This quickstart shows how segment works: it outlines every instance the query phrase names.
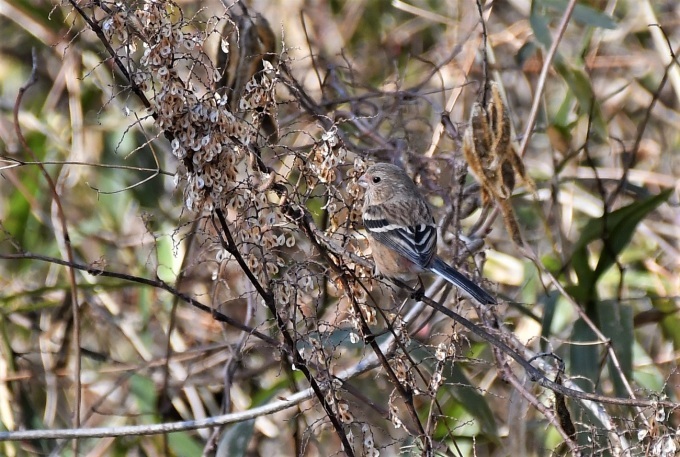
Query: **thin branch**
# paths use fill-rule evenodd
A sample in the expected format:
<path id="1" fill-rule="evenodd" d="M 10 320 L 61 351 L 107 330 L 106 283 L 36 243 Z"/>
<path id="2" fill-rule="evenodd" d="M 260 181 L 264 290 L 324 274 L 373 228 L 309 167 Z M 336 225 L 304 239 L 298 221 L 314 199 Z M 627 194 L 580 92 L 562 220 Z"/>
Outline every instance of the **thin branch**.
<path id="1" fill-rule="evenodd" d="M 15 260 L 27 259 L 36 260 L 67 266 L 74 269 L 85 271 L 94 276 L 100 276 L 116 278 L 161 289 L 190 304 L 200 310 L 210 314 L 216 320 L 227 324 L 254 336 L 258 338 L 272 346 L 281 350 L 285 350 L 281 344 L 274 339 L 223 314 L 209 306 L 203 304 L 189 296 L 179 291 L 168 284 L 160 280 L 152 280 L 123 273 L 113 272 L 98 268 L 73 262 L 68 262 L 61 259 L 41 255 L 26 253 L 20 254 L 0 254 L 0 259 Z"/>
<path id="2" fill-rule="evenodd" d="M 527 373 L 531 380 L 546 388 L 572 398 L 610 404 L 629 406 L 653 407 L 662 406 L 670 408 L 679 408 L 680 404 L 668 401 L 644 400 L 614 397 L 610 397 L 578 391 L 558 384 L 547 378 L 544 373 L 537 369 L 530 363 L 498 337 L 486 331 L 465 318 L 443 306 L 439 303 L 426 296 L 418 296 L 423 302 L 449 317 L 456 322 L 462 325 L 470 331 L 481 338 L 499 349 L 516 361 Z M 401 286 L 408 288 L 405 284 Z"/>
<path id="3" fill-rule="evenodd" d="M 550 69 L 559 45 L 568 25 L 573 11 L 577 2 L 576 0 L 569 0 L 557 30 L 557 33 L 545 58 L 538 80 L 529 116 L 528 116 L 524 134 L 519 149 L 518 156 L 523 157 L 530 141 L 540 105 L 548 73 Z"/>
<path id="4" fill-rule="evenodd" d="M 234 240 L 224 215 L 220 209 L 216 209 L 215 213 L 219 222 L 219 226 L 216 225 L 223 248 L 233 255 L 243 272 L 248 278 L 276 320 L 280 331 L 286 343 L 294 365 L 296 369 L 300 370 L 308 381 L 332 424 L 342 444 L 344 452 L 349 456 L 354 456 L 353 450 L 341 423 L 326 400 L 324 393 L 307 367 L 304 359 L 299 352 L 293 338 L 287 330 L 286 325 L 277 309 L 273 294 L 263 287 L 250 269 L 240 253 Z M 222 235 L 226 236 L 226 240 L 222 239 Z"/>
<path id="5" fill-rule="evenodd" d="M 295 406 L 301 402 L 313 398 L 315 394 L 314 389 L 310 388 L 290 396 L 284 400 L 278 400 L 266 405 L 242 412 L 222 415 L 198 420 L 135 426 L 70 429 L 39 430 L 0 432 L 0 441 L 15 441 L 45 439 L 59 439 L 113 437 L 162 434 L 221 426 L 245 421 L 278 412 Z"/>

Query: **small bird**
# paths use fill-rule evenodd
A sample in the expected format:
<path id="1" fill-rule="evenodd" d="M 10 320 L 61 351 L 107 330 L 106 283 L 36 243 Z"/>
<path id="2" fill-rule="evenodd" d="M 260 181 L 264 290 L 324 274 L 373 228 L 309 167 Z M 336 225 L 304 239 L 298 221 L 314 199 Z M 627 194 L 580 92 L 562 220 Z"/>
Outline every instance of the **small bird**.
<path id="1" fill-rule="evenodd" d="M 403 169 L 392 164 L 378 163 L 369 167 L 358 183 L 366 189 L 362 216 L 372 250 L 374 261 L 378 270 L 383 276 L 407 283 L 414 280 L 421 272 L 430 271 L 440 276 L 482 304 L 497 304 L 496 300 L 486 291 L 445 262 L 436 254 L 437 242 L 436 225 L 427 203 L 419 192 L 415 184 Z"/>

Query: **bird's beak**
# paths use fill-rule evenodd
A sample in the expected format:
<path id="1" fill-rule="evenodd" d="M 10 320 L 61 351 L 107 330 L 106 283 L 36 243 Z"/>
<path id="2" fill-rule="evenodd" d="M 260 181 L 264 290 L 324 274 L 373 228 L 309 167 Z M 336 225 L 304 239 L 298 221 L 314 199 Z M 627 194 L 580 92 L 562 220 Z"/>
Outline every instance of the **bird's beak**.
<path id="1" fill-rule="evenodd" d="M 367 188 L 368 186 L 368 182 L 366 178 L 366 175 L 364 174 L 359 178 L 358 183 L 361 187 Z"/>

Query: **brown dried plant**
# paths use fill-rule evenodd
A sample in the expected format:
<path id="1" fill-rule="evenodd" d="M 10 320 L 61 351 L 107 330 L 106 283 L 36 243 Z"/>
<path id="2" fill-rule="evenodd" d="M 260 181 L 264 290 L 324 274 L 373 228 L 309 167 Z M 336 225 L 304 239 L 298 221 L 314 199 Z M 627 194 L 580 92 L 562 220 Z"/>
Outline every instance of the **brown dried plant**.
<path id="1" fill-rule="evenodd" d="M 180 161 L 186 209 L 210 221 L 203 246 L 214 252 L 221 274 L 212 274 L 215 280 L 229 282 L 229 294 L 246 297 L 251 304 L 264 303 L 276 322 L 291 362 L 305 373 L 347 453 L 352 452 L 342 424 L 353 422 L 353 417 L 332 380 L 334 348 L 320 343 L 310 332 L 350 324 L 358 335 L 370 336 L 369 325 L 377 324 L 375 307 L 370 305 L 365 283 L 370 283 L 367 267 L 347 257 L 361 249 L 352 233 L 361 208 L 361 187 L 356 183 L 365 166 L 362 160 L 348 152 L 335 127 L 321 133 L 320 138 L 298 153 L 286 148 L 277 148 L 275 92 L 283 77 L 279 60 L 273 53 L 275 46 L 272 30 L 261 15 L 250 16 L 247 10 L 229 12 L 228 17 L 208 20 L 204 30 L 195 30 L 174 4 L 150 0 L 137 9 L 123 4 L 108 5 L 104 28 L 106 37 L 130 70 L 133 83 L 147 96 L 156 127 L 170 139 L 172 153 Z M 329 216 L 329 226 L 319 231 L 307 206 L 320 190 Z M 321 263 L 315 250 L 333 248 L 317 245 L 319 235 L 342 248 Z M 206 53 L 209 37 L 219 35 L 220 45 L 215 65 Z M 235 262 L 253 287 L 231 285 Z M 306 357 L 298 350 L 298 340 L 311 343 L 311 353 Z M 338 310 L 327 310 L 327 296 L 338 298 Z M 420 434 L 424 433 L 411 403 L 409 409 Z M 400 395 L 411 389 L 394 377 Z M 144 53 L 136 61 L 134 50 L 144 48 Z M 347 171 L 340 169 L 351 160 L 355 164 Z M 319 384 L 325 385 L 326 393 L 322 394 Z M 136 34 L 125 33 L 134 26 Z M 221 21 L 227 24 L 218 32 Z"/>
<path id="2" fill-rule="evenodd" d="M 71 287 L 82 291 L 72 309 L 79 321 L 62 310 L 69 292 L 58 281 L 36 290 L 34 271 L 7 287 L 11 295 L 0 317 L 4 333 L 0 354 L 12 362 L 0 375 L 0 424 L 13 432 L 0 432 L 0 439 L 25 439 L 14 430 L 41 424 L 50 437 L 72 438 L 69 428 L 110 427 L 104 435 L 126 439 L 81 439 L 81 446 L 99 446 L 91 454 L 143 452 L 150 455 L 179 455 L 197 447 L 207 456 L 241 444 L 241 454 L 316 455 L 466 454 L 459 444 L 470 445 L 473 455 L 544 455 L 547 447 L 604 452 L 628 449 L 632 428 L 649 426 L 644 415 L 654 411 L 659 417 L 647 446 L 676 435 L 663 413 L 678 406 L 663 399 L 636 398 L 613 388 L 613 377 L 634 379 L 621 365 L 594 368 L 589 392 L 578 386 L 553 352 L 566 354 L 575 339 L 601 351 L 595 362 L 613 361 L 622 341 L 601 333 L 570 336 L 572 315 L 553 320 L 556 288 L 577 313 L 581 310 L 562 286 L 541 288 L 518 271 L 502 271 L 502 261 L 521 266 L 485 228 L 489 208 L 497 204 L 513 243 L 525 245 L 511 201 L 520 179 L 532 193 L 535 188 L 513 143 L 510 113 L 496 82 L 468 112 L 467 95 L 452 103 L 474 78 L 485 79 L 474 67 L 480 19 L 492 21 L 486 49 L 511 47 L 528 38 L 512 4 L 507 10 L 462 2 L 429 2 L 435 15 L 406 3 L 354 2 L 302 1 L 280 27 L 288 31 L 282 46 L 267 19 L 242 1 L 220 3 L 160 0 L 69 2 L 69 51 L 84 51 L 87 75 L 68 82 L 104 96 L 87 108 L 125 132 L 101 134 L 102 156 L 94 154 L 88 169 L 97 169 L 133 143 L 131 161 L 152 150 L 158 182 L 175 170 L 175 182 L 163 181 L 139 232 L 127 231 L 137 219 L 136 208 L 121 217 L 125 240 L 144 238 L 148 244 L 118 243 L 115 235 L 90 234 L 88 216 L 104 209 L 104 201 L 82 210 L 72 188 L 55 191 L 67 208 L 61 220 L 75 228 L 73 260 L 49 259 L 7 236 L 13 252 L 0 258 L 70 266 L 83 272 Z M 424 277 L 423 296 L 375 278 L 361 224 L 363 189 L 358 182 L 370 162 L 389 161 L 404 166 L 431 204 L 449 259 L 475 277 L 493 282 L 502 303 L 492 307 L 471 306 L 433 278 Z M 604 168 L 610 147 L 588 143 L 589 167 L 578 166 L 579 153 L 566 144 L 554 158 L 554 209 L 530 208 L 565 241 L 575 232 L 559 213 L 559 197 L 580 173 L 616 173 L 615 167 Z M 17 179 L 10 167 L 31 165 L 18 160 L 3 168 L 0 189 L 12 182 L 30 208 L 20 210 L 41 222 L 50 211 L 31 191 L 31 175 Z M 169 232 L 173 261 L 184 254 L 177 275 L 160 278 L 162 237 Z M 673 277 L 666 254 L 640 260 Z M 532 80 L 530 70 L 499 58 L 494 65 Z M 276 30 L 283 2 L 265 2 L 267 16 Z M 454 121 L 469 116 L 460 157 Z M 569 283 L 574 276 L 567 253 L 554 250 Z M 621 263 L 616 307 L 630 286 Z M 525 165 L 547 164 L 542 151 L 530 150 Z M 436 134 L 444 105 L 450 138 Z M 468 220 L 482 201 L 485 208 L 477 227 Z M 525 120 L 522 103 L 513 103 L 513 120 Z M 191 431 L 173 441 L 169 425 Z M 128 439 L 131 434 L 163 434 L 163 438 Z M 583 246 L 579 274 L 591 263 Z M 541 280 L 551 273 L 534 258 Z M 469 168 L 480 184 L 465 186 Z M 44 446 L 60 456 L 63 443 Z M 81 410 L 82 422 L 70 422 L 71 413 Z M 553 247 L 539 239 L 541 255 Z M 157 420 L 165 427 L 139 430 Z M 562 176 L 574 161 L 573 176 Z M 17 131 L 31 124 L 16 120 Z M 551 81 L 566 92 L 564 80 Z M 508 408 L 519 397 L 522 408 Z M 165 218 L 157 231 L 154 217 Z M 117 194 L 126 199 L 132 186 Z M 605 196 L 606 182 L 595 192 Z M 133 432 L 119 425 L 139 425 Z"/>
<path id="3" fill-rule="evenodd" d="M 240 101 L 248 85 L 256 74 L 262 74 L 265 70 L 265 61 L 269 62 L 268 68 L 274 68 L 277 59 L 275 35 L 268 21 L 259 12 L 252 15 L 243 3 L 237 3 L 230 12 L 222 30 L 222 35 L 215 60 L 216 68 L 223 73 L 221 77 L 216 83 L 215 89 L 229 100 L 229 105 L 233 113 L 243 111 L 246 107 L 239 106 Z M 276 111 L 272 109 L 264 113 L 260 125 L 269 140 L 274 144 L 278 141 L 278 128 L 275 117 Z M 240 7 L 241 11 L 232 11 Z"/>
<path id="4" fill-rule="evenodd" d="M 510 201 L 516 182 L 517 174 L 533 192 L 535 187 L 532 181 L 526 174 L 523 162 L 516 152 L 511 136 L 512 129 L 509 111 L 501 96 L 497 83 L 491 81 L 489 85 L 489 100 L 486 106 L 479 102 L 475 103 L 471 109 L 469 124 L 464 133 L 462 150 L 470 169 L 481 185 L 482 203 L 486 206 L 495 202 L 499 205 L 505 225 L 513 241 L 519 246 L 523 245 L 521 233 Z"/>

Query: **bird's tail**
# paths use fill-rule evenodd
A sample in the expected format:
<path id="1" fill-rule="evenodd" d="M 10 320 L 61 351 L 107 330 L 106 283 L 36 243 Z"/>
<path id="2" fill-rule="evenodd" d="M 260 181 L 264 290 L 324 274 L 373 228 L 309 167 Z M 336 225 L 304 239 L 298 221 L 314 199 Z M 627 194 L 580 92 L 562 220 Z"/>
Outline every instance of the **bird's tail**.
<path id="1" fill-rule="evenodd" d="M 433 272 L 441 276 L 469 296 L 473 298 L 483 305 L 488 305 L 497 304 L 497 302 L 489 293 L 466 277 L 458 271 L 446 263 L 439 257 L 436 256 L 429 268 Z"/>

